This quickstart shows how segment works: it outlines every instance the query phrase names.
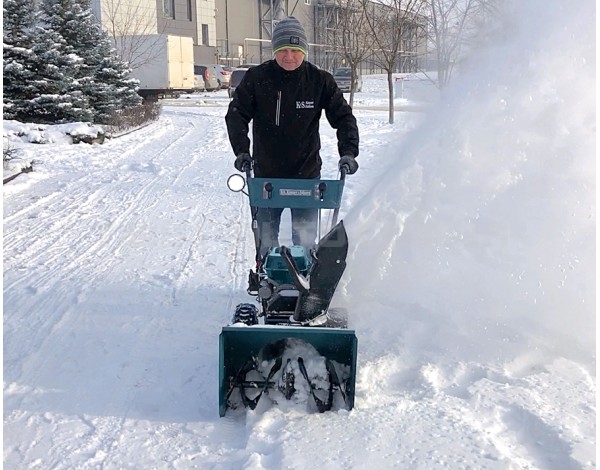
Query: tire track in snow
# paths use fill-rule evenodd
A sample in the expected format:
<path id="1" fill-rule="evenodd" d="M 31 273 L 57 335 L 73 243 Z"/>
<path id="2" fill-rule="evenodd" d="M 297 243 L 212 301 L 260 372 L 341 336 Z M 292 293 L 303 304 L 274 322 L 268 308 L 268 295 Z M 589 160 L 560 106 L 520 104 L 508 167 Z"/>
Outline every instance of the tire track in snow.
<path id="1" fill-rule="evenodd" d="M 246 226 L 251 224 L 249 205 L 247 198 L 243 196 L 238 207 L 237 218 L 235 223 L 238 227 L 233 251 L 231 254 L 231 263 L 230 272 L 232 281 L 230 290 L 231 294 L 228 301 L 227 307 L 227 311 L 233 314 L 234 310 L 234 299 L 240 290 L 245 290 L 247 280 L 248 266 L 250 266 L 253 258 L 248 256 L 249 251 L 248 230 Z"/>
<path id="2" fill-rule="evenodd" d="M 59 343 L 67 352 L 71 343 L 77 346 L 77 340 L 71 336 L 75 325 L 87 322 L 80 309 L 78 297 L 85 296 L 85 289 L 94 289 L 94 281 L 127 260 L 125 247 L 138 232 L 145 232 L 161 208 L 163 199 L 173 202 L 172 188 L 177 186 L 185 174 L 204 157 L 203 151 L 192 151 L 192 157 L 168 162 L 176 154 L 185 156 L 191 144 L 185 137 L 196 130 L 189 128 L 165 145 L 149 144 L 148 150 L 139 147 L 132 156 L 145 154 L 149 157 L 142 162 L 126 163 L 127 173 L 121 173 L 110 189 L 103 190 L 104 185 L 86 193 L 86 182 L 84 178 L 71 184 L 67 195 L 77 195 L 66 200 L 58 192 L 52 200 L 61 202 L 53 208 L 50 233 L 54 236 L 44 239 L 41 231 L 35 235 L 32 249 L 22 253 L 18 262 L 24 265 L 36 265 L 45 259 L 53 261 L 50 265 L 13 280 L 5 289 L 19 296 L 28 284 L 35 284 L 31 294 L 44 295 L 44 311 L 57 311 L 53 316 L 24 315 L 30 320 L 34 317 L 35 321 L 26 327 L 34 331 L 33 335 L 18 335 L 29 339 L 13 362 L 10 375 L 25 383 L 39 383 L 36 372 L 47 369 L 47 360 L 58 352 L 43 354 Z M 114 402 L 121 404 L 121 411 L 115 416 L 88 419 L 82 416 L 80 420 L 92 423 L 93 429 L 88 433 L 89 453 L 84 448 L 78 458 L 87 462 L 82 466 L 68 463 L 63 458 L 71 452 L 50 439 L 51 459 L 59 467 L 65 462 L 65 467 L 96 468 L 116 463 L 111 457 L 118 451 L 118 443 L 132 406 L 137 402 L 141 384 L 155 380 L 155 371 L 149 368 L 128 371 L 125 383 L 118 385 Z M 150 344 L 161 343 L 159 336 L 164 329 L 160 317 L 149 317 L 136 332 L 134 345 L 119 354 L 136 363 L 143 363 Z M 48 252 L 60 239 L 60 234 L 75 226 L 80 233 L 74 239 L 83 246 L 74 246 L 72 252 L 57 250 L 48 257 Z M 195 250 L 194 245 L 201 237 L 203 227 L 201 223 L 192 242 L 177 245 L 178 253 L 188 256 L 176 256 L 181 263 L 179 274 L 183 276 Z M 211 197 L 200 197 L 200 203 L 193 212 L 202 220 L 206 220 L 204 213 L 211 203 Z M 53 436 L 64 417 L 48 414 L 48 420 Z M 93 217 L 82 217 L 83 211 L 105 215 L 108 222 L 101 227 Z M 75 293 L 71 283 L 62 290 L 61 286 L 67 276 L 80 285 Z M 24 306 L 34 314 L 39 297 Z M 14 395 L 11 408 L 21 408 L 21 397 Z M 162 161 L 167 161 L 175 171 L 161 171 Z M 15 215 L 12 220 L 17 224 L 20 218 Z M 143 185 L 139 185 L 140 178 L 146 179 Z M 69 256 L 68 262 L 60 259 L 65 256 Z M 114 207 L 120 208 L 116 212 L 108 209 Z M 106 208 L 98 211 L 99 204 Z M 74 204 L 80 209 L 72 211 Z M 119 162 L 119 168 L 123 168 L 123 162 Z M 78 397 L 69 397 L 76 402 Z M 13 346 L 11 352 L 19 349 Z"/>
<path id="3" fill-rule="evenodd" d="M 136 225 L 144 213 L 151 212 L 171 185 L 165 183 L 162 190 L 156 190 L 159 183 L 166 178 L 172 178 L 174 182 L 195 163 L 195 158 L 173 176 L 153 169 L 161 166 L 155 161 L 163 154 L 169 154 L 172 148 L 187 145 L 184 140 L 193 129 L 186 129 L 169 142 L 159 147 L 149 149 L 149 162 L 129 164 L 129 171 L 121 179 L 134 170 L 138 172 L 151 174 L 150 180 L 142 185 L 141 192 L 137 183 L 128 189 L 117 180 L 117 187 L 103 184 L 92 192 L 87 188 L 95 184 L 86 177 L 76 182 L 77 189 L 69 188 L 68 194 L 76 194 L 77 198 L 64 201 L 50 217 L 53 221 L 49 231 L 47 227 L 48 217 L 44 217 L 39 229 L 32 233 L 34 241 L 23 252 L 23 258 L 35 264 L 37 256 L 47 258 L 48 252 L 58 245 L 62 248 L 48 261 L 60 261 L 59 266 L 68 266 L 68 272 L 61 275 L 82 276 L 81 267 L 86 265 L 85 258 L 99 259 L 115 253 L 137 233 Z M 60 240 L 63 236 L 63 230 L 67 230 L 71 227 L 82 228 L 75 244 L 75 253 L 67 236 L 67 243 L 60 246 Z M 81 224 L 97 214 L 106 216 L 96 224 Z M 39 280 L 43 283 L 56 274 L 50 271 Z M 14 283 L 26 282 L 26 278 L 19 278 Z M 63 256 L 72 258 L 66 264 Z M 43 230 L 45 237 L 39 236 Z M 18 257 L 13 262 L 20 262 Z M 150 142 L 152 148 L 155 142 Z M 6 287 L 12 288 L 14 284 Z"/>
<path id="4" fill-rule="evenodd" d="M 194 173 L 194 167 L 210 159 L 211 149 L 204 147 L 194 151 L 193 160 L 185 172 L 181 172 L 174 181 L 173 185 L 183 184 L 190 198 L 194 194 L 194 204 L 192 213 L 196 214 L 198 222 L 198 228 L 193 230 L 194 235 L 183 244 L 177 256 L 178 266 L 171 274 L 169 282 L 165 283 L 170 291 L 170 304 L 177 305 L 178 292 L 186 283 L 193 272 L 193 264 L 200 256 L 202 250 L 198 248 L 206 238 L 204 234 L 205 224 L 216 221 L 207 215 L 215 200 L 216 196 L 221 190 L 218 179 L 207 188 L 194 186 L 192 182 L 185 182 L 183 176 L 189 171 Z M 203 142 L 207 140 L 218 142 L 223 140 L 223 127 L 216 124 L 213 117 L 206 126 L 202 128 Z M 199 114 L 189 113 L 175 113 L 176 118 L 186 120 L 194 127 L 200 116 Z M 196 195 L 194 191 L 201 191 L 201 196 Z M 202 165 L 195 171 L 201 171 Z M 203 119 L 207 117 L 202 115 Z"/>
<path id="5" fill-rule="evenodd" d="M 62 148 L 59 159 L 68 162 L 74 158 L 81 159 L 81 153 L 85 154 L 85 159 L 89 161 L 90 166 L 100 166 L 107 171 L 113 163 L 115 173 L 119 170 L 117 165 L 128 157 L 135 154 L 138 150 L 148 145 L 148 141 L 157 140 L 174 127 L 166 117 L 161 124 L 154 123 L 136 132 L 134 141 L 134 135 L 128 135 L 108 142 L 102 146 L 72 145 L 67 145 Z M 80 175 L 87 176 L 90 172 L 88 167 L 83 171 L 76 167 L 69 166 L 67 162 L 62 174 L 52 174 L 51 179 L 55 181 L 56 191 L 46 195 L 35 196 L 36 185 L 21 193 L 13 194 L 9 196 L 15 200 L 15 204 L 5 205 L 4 223 L 10 223 L 14 220 L 33 218 L 37 217 L 37 210 L 42 208 L 53 207 L 53 201 L 64 199 L 67 190 L 71 189 L 69 182 L 76 184 Z M 113 181 L 113 176 L 108 177 L 104 174 L 104 179 L 100 179 L 97 183 L 102 184 Z M 40 168 L 44 169 L 45 163 L 41 161 Z M 6 210 L 14 210 L 12 214 L 7 214 Z M 54 154 L 52 160 L 56 159 Z M 72 210 L 71 206 L 66 207 Z"/>
<path id="6" fill-rule="evenodd" d="M 63 322 L 73 322 L 73 315 L 79 315 L 77 306 L 84 291 L 91 288 L 94 279 L 112 267 L 110 262 L 118 263 L 118 251 L 138 233 L 137 224 L 143 214 L 151 213 L 154 207 L 171 185 L 166 183 L 159 190 L 159 182 L 167 178 L 174 181 L 196 162 L 192 159 L 176 169 L 175 177 L 160 171 L 138 172 L 133 175 L 135 184 L 127 185 L 127 177 L 132 178 L 131 172 L 123 174 L 109 186 L 95 183 L 97 179 L 104 180 L 107 173 L 112 176 L 114 168 L 77 176 L 77 180 L 70 182 L 61 200 L 56 194 L 57 203 L 48 208 L 49 214 L 31 221 L 38 224 L 30 228 L 32 238 L 23 239 L 17 228 L 22 220 L 14 216 L 11 224 L 5 226 L 5 243 L 14 233 L 15 241 L 11 249 L 4 252 L 11 254 L 11 264 L 23 267 L 17 270 L 23 274 L 12 278 L 5 276 L 4 297 L 18 296 L 23 309 L 30 312 L 28 325 L 19 325 L 32 331 L 21 344 L 12 346 L 14 350 L 22 351 L 17 355 L 21 359 L 31 355 L 33 351 L 43 350 L 46 340 L 61 331 Z M 146 163 L 119 161 L 119 169 L 124 164 L 139 169 L 158 167 L 161 160 L 189 145 L 185 138 L 195 130 L 187 126 L 171 132 L 169 141 L 165 143 L 159 140 L 150 140 L 143 150 L 137 149 L 133 156 L 148 155 Z M 44 296 L 45 310 L 56 312 L 51 317 L 36 314 L 38 299 L 37 293 Z M 4 318 L 9 320 L 15 312 L 6 311 Z M 25 359 L 18 362 L 25 366 L 30 359 Z M 8 375 L 20 375 L 17 369 Z M 139 185 L 139 178 L 148 180 Z M 27 217 L 27 212 L 21 211 L 23 217 Z M 19 243 L 25 246 L 21 249 L 17 248 Z M 104 217 L 97 220 L 98 213 Z M 70 233 L 79 233 L 75 238 Z M 62 235 L 69 230 L 69 235 Z"/>
<path id="7" fill-rule="evenodd" d="M 58 267 L 68 266 L 70 272 L 78 274 L 85 258 L 88 254 L 97 259 L 103 252 L 98 253 L 96 249 L 103 249 L 104 253 L 115 248 L 116 243 L 114 233 L 118 233 L 122 225 L 129 223 L 129 215 L 144 203 L 161 175 L 156 175 L 138 192 L 139 185 L 123 192 L 124 184 L 117 187 L 118 194 L 115 194 L 114 186 L 107 186 L 103 183 L 96 183 L 94 176 L 84 175 L 77 180 L 68 184 L 64 192 L 54 194 L 52 198 L 63 195 L 58 204 L 46 205 L 47 212 L 40 214 L 35 218 L 38 223 L 28 230 L 33 241 L 21 249 L 11 246 L 11 237 L 5 237 L 5 245 L 11 252 L 20 251 L 18 255 L 8 260 L 16 264 L 26 262 L 33 264 L 37 263 L 37 258 L 43 257 L 46 263 L 52 265 L 54 261 L 60 261 Z M 173 145 L 172 141 L 154 151 L 150 158 L 150 162 Z M 64 231 L 69 230 L 72 234 L 75 228 L 79 233 L 73 246 L 71 237 L 64 237 Z M 45 284 L 47 280 L 55 275 L 55 271 L 51 270 L 39 280 Z M 5 287 L 5 290 L 12 289 L 16 284 L 28 281 L 26 276 Z M 104 215 L 106 219 L 101 219 L 97 225 L 88 219 L 99 214 Z M 16 237 L 15 244 L 23 241 L 22 237 Z M 56 252 L 49 260 L 47 256 L 55 250 Z M 179 140 L 186 136 L 182 134 L 175 138 Z M 67 264 L 64 259 L 65 255 L 70 258 Z M 67 240 L 66 244 L 60 244 L 63 238 Z M 123 234 L 131 234 L 126 230 L 122 230 Z M 48 230 L 48 220 L 52 221 Z M 90 192 L 90 186 L 96 188 Z M 119 209 L 125 205 L 125 210 Z M 129 236 L 121 244 L 128 240 Z"/>

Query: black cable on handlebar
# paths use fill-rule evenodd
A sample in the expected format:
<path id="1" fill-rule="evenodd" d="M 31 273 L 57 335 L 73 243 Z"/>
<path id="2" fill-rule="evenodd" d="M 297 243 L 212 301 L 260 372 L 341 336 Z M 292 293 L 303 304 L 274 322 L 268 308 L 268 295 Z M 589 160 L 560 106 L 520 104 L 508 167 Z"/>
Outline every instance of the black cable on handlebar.
<path id="1" fill-rule="evenodd" d="M 260 251 L 261 246 L 260 245 L 259 235 L 258 231 L 257 218 L 258 207 L 250 206 L 251 218 L 251 227 L 253 232 L 256 252 L 255 259 L 257 263 L 261 262 Z M 248 182 L 252 177 L 252 169 L 250 164 L 248 164 L 245 169 L 246 178 Z"/>

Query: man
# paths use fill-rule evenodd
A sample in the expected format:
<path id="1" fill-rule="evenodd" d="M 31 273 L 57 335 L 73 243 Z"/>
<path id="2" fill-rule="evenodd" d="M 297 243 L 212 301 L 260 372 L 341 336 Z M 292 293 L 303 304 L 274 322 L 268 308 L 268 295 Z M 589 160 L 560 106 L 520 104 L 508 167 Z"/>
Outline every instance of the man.
<path id="1" fill-rule="evenodd" d="M 235 91 L 226 116 L 227 129 L 231 145 L 236 158 L 234 165 L 241 173 L 252 166 L 255 177 L 288 178 L 319 178 L 321 168 L 319 122 L 323 109 L 331 126 L 337 130 L 339 164 L 349 174 L 355 173 L 359 167 L 355 159 L 359 152 L 359 136 L 355 117 L 331 75 L 306 61 L 308 43 L 305 31 L 297 19 L 289 17 L 280 21 L 274 28 L 272 40 L 274 59 L 249 69 Z M 257 263 L 261 261 L 270 248 L 279 245 L 278 236 L 282 209 L 258 208 L 255 216 L 258 229 Z M 309 250 L 317 243 L 318 209 L 296 209 L 291 209 L 292 223 L 292 242 Z M 250 154 L 249 124 L 252 120 L 252 158 Z"/>

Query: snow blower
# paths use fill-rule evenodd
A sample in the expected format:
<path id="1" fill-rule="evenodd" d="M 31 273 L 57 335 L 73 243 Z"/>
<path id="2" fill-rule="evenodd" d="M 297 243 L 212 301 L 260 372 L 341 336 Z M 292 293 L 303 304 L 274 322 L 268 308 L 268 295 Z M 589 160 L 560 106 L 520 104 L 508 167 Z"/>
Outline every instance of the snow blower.
<path id="1" fill-rule="evenodd" d="M 219 411 L 221 418 L 230 409 L 248 408 L 255 409 L 261 399 L 268 397 L 271 403 L 278 404 L 284 400 L 306 404 L 308 409 L 320 412 L 336 409 L 353 409 L 357 354 L 357 339 L 353 330 L 348 329 L 347 312 L 340 308 L 330 308 L 330 302 L 346 265 L 348 241 L 343 222 L 337 220 L 344 184 L 345 172 L 342 168 L 340 180 L 253 178 L 249 169 L 245 178 L 239 174 L 231 175 L 228 180 L 229 189 L 248 195 L 253 216 L 252 224 L 258 254 L 258 238 L 255 208 L 319 208 L 319 233 L 327 231 L 309 254 L 303 246 L 290 246 L 270 247 L 267 253 L 254 270 L 250 270 L 248 291 L 255 299 L 257 303 L 242 303 L 237 305 L 230 325 L 223 327 L 219 340 Z M 322 211 L 332 210 L 331 223 L 322 231 Z"/>

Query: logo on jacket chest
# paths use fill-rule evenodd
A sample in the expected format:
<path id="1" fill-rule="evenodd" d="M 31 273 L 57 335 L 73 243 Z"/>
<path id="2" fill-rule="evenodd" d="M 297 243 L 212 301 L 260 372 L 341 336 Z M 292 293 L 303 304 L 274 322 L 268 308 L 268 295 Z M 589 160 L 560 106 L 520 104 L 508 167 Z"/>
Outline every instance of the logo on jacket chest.
<path id="1" fill-rule="evenodd" d="M 314 106 L 314 101 L 296 101 L 296 109 L 314 109 L 315 105 Z"/>

